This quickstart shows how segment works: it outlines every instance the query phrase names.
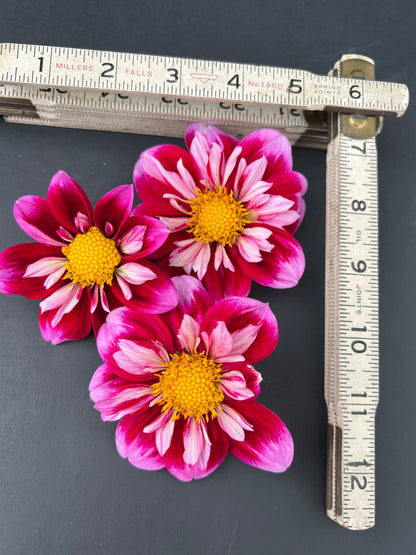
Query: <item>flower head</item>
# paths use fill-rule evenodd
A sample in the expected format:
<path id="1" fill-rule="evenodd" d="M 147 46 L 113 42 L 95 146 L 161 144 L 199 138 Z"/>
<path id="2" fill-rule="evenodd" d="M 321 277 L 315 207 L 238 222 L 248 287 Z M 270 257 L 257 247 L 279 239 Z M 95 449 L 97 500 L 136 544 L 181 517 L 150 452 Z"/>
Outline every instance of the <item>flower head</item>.
<path id="1" fill-rule="evenodd" d="M 133 190 L 132 185 L 123 185 L 112 190 L 101 198 L 94 209 L 82 188 L 62 170 L 54 176 L 49 187 L 47 200 L 36 196 L 24 196 L 15 203 L 14 214 L 17 222 L 24 231 L 38 242 L 15 245 L 0 253 L 0 291 L 7 294 L 14 293 L 34 299 L 41 299 L 39 319 L 43 338 L 55 344 L 68 340 L 81 339 L 89 333 L 92 325 L 96 333 L 110 310 L 124 305 L 145 312 L 163 312 L 172 309 L 177 303 L 177 293 L 170 279 L 157 267 L 144 258 L 161 246 L 168 235 L 167 226 L 158 220 L 145 216 L 132 216 Z"/>
<path id="2" fill-rule="evenodd" d="M 174 476 L 184 481 L 207 476 L 219 466 L 229 451 L 244 462 L 265 470 L 281 472 L 290 465 L 293 455 L 293 440 L 283 422 L 273 413 L 255 400 L 260 390 L 261 375 L 251 365 L 268 356 L 276 346 L 278 334 L 277 322 L 268 305 L 249 298 L 230 297 L 215 303 L 199 281 L 189 275 L 172 278 L 179 294 L 179 302 L 176 308 L 162 315 L 141 315 L 125 307 L 110 312 L 97 337 L 98 349 L 104 362 L 96 371 L 90 384 L 90 395 L 103 420 L 121 420 L 116 430 L 116 444 L 120 455 L 139 468 L 153 470 L 166 467 Z"/>
<path id="3" fill-rule="evenodd" d="M 287 139 L 277 131 L 268 129 L 253 132 L 240 142 L 215 127 L 195 123 L 186 130 L 185 139 L 189 152 L 174 145 L 163 145 L 146 150 L 135 165 L 134 182 L 142 202 L 135 210 L 135 214 L 148 214 L 160 218 L 170 230 L 170 237 L 155 256 L 168 256 L 168 262 L 161 260 L 161 265 L 169 265 L 173 274 L 178 267 L 183 272 L 196 275 L 216 298 L 235 295 L 248 295 L 252 280 L 269 287 L 284 288 L 296 285 L 304 270 L 304 256 L 301 248 L 292 235 L 299 225 L 304 215 L 304 202 L 302 198 L 307 186 L 305 178 L 292 170 L 291 148 Z"/>

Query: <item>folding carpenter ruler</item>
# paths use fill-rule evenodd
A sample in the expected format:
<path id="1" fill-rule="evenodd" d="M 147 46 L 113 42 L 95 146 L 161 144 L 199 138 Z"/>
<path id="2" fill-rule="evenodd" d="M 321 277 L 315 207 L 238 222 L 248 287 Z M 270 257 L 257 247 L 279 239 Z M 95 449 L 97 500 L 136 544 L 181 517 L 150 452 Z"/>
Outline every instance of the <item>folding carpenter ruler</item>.
<path id="1" fill-rule="evenodd" d="M 182 137 L 187 126 L 194 121 L 212 123 L 238 136 L 243 136 L 255 129 L 266 127 L 280 129 L 294 145 L 327 150 L 326 304 L 325 357 L 325 397 L 328 409 L 327 513 L 331 518 L 349 529 L 364 529 L 375 525 L 375 415 L 378 399 L 378 283 L 377 154 L 375 138 L 381 129 L 381 116 L 402 116 L 408 106 L 408 90 L 406 85 L 374 81 L 374 61 L 359 55 L 344 55 L 328 76 L 318 76 L 305 71 L 231 63 L 53 47 L 15 44 L 0 44 L 0 113 L 10 122 L 164 135 Z"/>

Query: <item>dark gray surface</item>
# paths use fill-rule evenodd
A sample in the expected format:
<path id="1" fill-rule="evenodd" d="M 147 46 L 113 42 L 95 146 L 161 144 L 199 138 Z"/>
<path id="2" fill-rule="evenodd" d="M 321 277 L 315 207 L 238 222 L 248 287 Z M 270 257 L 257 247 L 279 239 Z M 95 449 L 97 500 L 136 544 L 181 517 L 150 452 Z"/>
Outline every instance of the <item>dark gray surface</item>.
<path id="1" fill-rule="evenodd" d="M 103 424 L 88 397 L 88 382 L 99 361 L 93 338 L 55 347 L 42 341 L 38 327 L 37 302 L 14 296 L 0 297 L 0 552 L 5 555 L 30 554 L 250 555 L 277 554 L 414 554 L 415 444 L 415 341 L 414 262 L 416 194 L 414 170 L 416 117 L 412 107 L 402 120 L 387 120 L 379 140 L 381 333 L 381 399 L 377 419 L 377 521 L 375 529 L 364 532 L 346 531 L 325 517 L 325 483 L 326 415 L 323 393 L 325 153 L 295 150 L 295 168 L 308 177 L 307 214 L 297 236 L 304 248 L 308 265 L 300 285 L 292 290 L 276 291 L 255 287 L 252 295 L 270 302 L 280 324 L 280 342 L 274 355 L 257 366 L 264 378 L 260 400 L 283 418 L 295 438 L 295 458 L 291 469 L 280 476 L 253 469 L 230 456 L 212 476 L 184 485 L 164 471 L 146 472 L 134 468 L 118 456 L 114 444 L 115 424 Z M 355 52 L 375 58 L 378 79 L 405 82 L 414 90 L 414 67 L 416 3 L 412 0 L 346 2 L 341 0 L 316 2 L 292 1 L 137 1 L 2 2 L 0 13 L 0 40 L 193 57 L 308 69 L 325 74 L 342 54 Z M 22 194 L 46 195 L 49 179 L 61 168 L 78 180 L 94 201 L 113 186 L 131 182 L 134 162 L 142 150 L 165 141 L 161 138 L 13 125 L 0 122 L 0 249 L 27 239 L 12 218 L 12 204 Z"/>

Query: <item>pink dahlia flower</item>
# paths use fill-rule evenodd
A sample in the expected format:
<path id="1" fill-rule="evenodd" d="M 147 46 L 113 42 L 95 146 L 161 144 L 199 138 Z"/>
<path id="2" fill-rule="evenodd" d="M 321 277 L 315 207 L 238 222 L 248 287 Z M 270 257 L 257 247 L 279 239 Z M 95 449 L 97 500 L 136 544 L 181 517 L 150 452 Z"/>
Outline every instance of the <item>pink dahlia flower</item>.
<path id="1" fill-rule="evenodd" d="M 293 440 L 284 423 L 273 413 L 255 400 L 260 390 L 261 375 L 251 365 L 268 356 L 276 346 L 278 334 L 277 322 L 268 305 L 249 298 L 229 297 L 215 303 L 198 280 L 190 276 L 173 277 L 179 296 L 177 308 L 163 315 L 143 315 L 124 307 L 110 312 L 97 337 L 97 345 L 104 364 L 97 369 L 90 384 L 90 395 L 103 420 L 121 420 L 116 430 L 116 444 L 120 455 L 140 469 L 155 470 L 166 467 L 174 476 L 184 481 L 207 476 L 219 466 L 228 452 L 250 465 L 274 472 L 284 471 L 291 463 L 293 456 Z"/>
<path id="2" fill-rule="evenodd" d="M 0 291 L 7 294 L 19 294 L 32 299 L 40 299 L 40 327 L 44 339 L 55 344 L 68 340 L 81 339 L 89 333 L 92 325 L 96 333 L 111 309 L 125 305 L 143 312 L 162 312 L 170 310 L 176 305 L 178 297 L 172 282 L 158 267 L 144 258 L 162 245 L 168 234 L 166 226 L 161 222 L 151 217 L 131 215 L 133 199 L 133 187 L 129 185 L 118 186 L 102 197 L 93 210 L 89 199 L 81 187 L 64 172 L 60 171 L 53 177 L 49 187 L 47 200 L 37 196 L 24 196 L 17 201 L 14 207 L 14 214 L 19 227 L 39 243 L 18 244 L 0 252 Z"/>
<path id="3" fill-rule="evenodd" d="M 240 141 L 214 127 L 194 123 L 186 130 L 185 139 L 189 153 L 174 145 L 157 146 L 144 152 L 136 164 L 134 172 L 134 182 L 142 203 L 135 210 L 135 214 L 146 214 L 159 217 L 170 229 L 170 236 L 164 246 L 158 251 L 157 256 L 169 255 L 169 267 L 180 268 L 189 275 L 193 271 L 216 298 L 235 295 L 248 295 L 252 280 L 264 285 L 276 288 L 286 288 L 296 285 L 304 270 L 304 257 L 301 247 L 292 235 L 302 220 L 305 208 L 302 196 L 308 187 L 305 178 L 292 170 L 291 146 L 288 140 L 276 130 L 264 129 L 252 133 Z"/>

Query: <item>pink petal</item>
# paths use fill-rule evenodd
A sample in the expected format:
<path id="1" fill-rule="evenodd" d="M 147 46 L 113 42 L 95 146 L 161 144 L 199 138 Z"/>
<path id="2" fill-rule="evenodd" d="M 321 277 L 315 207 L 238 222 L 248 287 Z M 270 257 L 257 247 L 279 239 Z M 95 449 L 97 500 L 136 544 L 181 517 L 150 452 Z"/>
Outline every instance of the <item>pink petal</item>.
<path id="1" fill-rule="evenodd" d="M 132 227 L 119 238 L 117 245 L 117 247 L 122 254 L 127 255 L 137 254 L 141 249 L 143 245 L 143 241 L 146 227 L 142 225 L 135 225 Z"/>
<path id="2" fill-rule="evenodd" d="M 223 410 L 219 411 L 217 419 L 220 426 L 227 434 L 229 438 L 240 442 L 244 440 L 246 430 L 251 431 L 253 427 L 239 414 L 238 410 L 236 410 L 224 403 L 222 403 L 221 406 Z"/>
<path id="3" fill-rule="evenodd" d="M 141 259 L 140 265 L 154 273 L 156 277 L 139 285 L 129 283 L 129 288 L 132 294 L 131 298 L 127 300 L 117 280 L 112 282 L 111 291 L 112 291 L 121 304 L 144 313 L 161 313 L 166 312 L 175 307 L 178 301 L 178 294 L 170 278 L 154 264 L 147 260 Z"/>
<path id="4" fill-rule="evenodd" d="M 246 274 L 258 283 L 271 287 L 278 288 L 286 288 L 295 286 L 303 274 L 305 263 L 304 254 L 298 242 L 289 233 L 282 229 L 273 228 L 273 232 L 268 241 L 274 245 L 273 251 L 269 252 L 262 251 L 262 260 L 258 263 L 251 263 L 241 258 L 239 262 L 242 269 Z"/>
<path id="5" fill-rule="evenodd" d="M 232 272 L 236 271 L 227 253 L 225 246 L 220 243 L 217 243 L 215 248 L 214 267 L 217 272 L 221 265 L 226 269 L 230 270 Z"/>
<path id="6" fill-rule="evenodd" d="M 76 216 L 74 220 L 75 226 L 81 233 L 86 233 L 88 230 L 90 226 L 90 221 L 89 217 L 85 214 L 81 212 L 77 212 Z"/>
<path id="7" fill-rule="evenodd" d="M 91 304 L 90 311 L 91 313 L 95 312 L 96 309 L 98 305 L 99 297 L 99 292 L 100 286 L 96 284 L 95 283 L 91 300 Z"/>
<path id="8" fill-rule="evenodd" d="M 159 258 L 171 252 L 175 247 L 175 241 L 182 239 L 189 239 L 189 235 L 186 231 L 170 232 L 164 222 L 152 217 L 142 216 L 138 215 L 129 219 L 123 227 L 123 232 L 131 221 L 137 224 L 146 226 L 147 230 L 144 236 L 144 243 L 140 252 L 134 255 L 128 255 L 129 260 L 151 256 L 151 258 Z M 150 204 L 149 201 L 138 206 Z"/>
<path id="9" fill-rule="evenodd" d="M 205 343 L 207 356 L 216 362 L 220 362 L 228 360 L 227 356 L 231 352 L 233 345 L 232 338 L 224 322 L 218 321 L 210 333 L 204 332 L 201 334 Z"/>
<path id="10" fill-rule="evenodd" d="M 307 189 L 307 180 L 302 174 L 290 171 L 292 172 L 282 172 L 272 176 L 268 180 L 274 183 L 269 192 L 275 195 L 281 195 L 291 200 L 295 203 L 293 208 L 300 216 L 298 220 L 293 224 L 286 228 L 290 233 L 294 233 L 302 221 L 305 211 L 305 203 L 301 197 L 304 195 Z"/>
<path id="11" fill-rule="evenodd" d="M 60 308 L 64 304 L 69 301 L 74 297 L 76 297 L 79 290 L 81 289 L 80 284 L 71 282 L 67 282 L 58 289 L 52 293 L 41 302 L 40 305 L 41 312 L 45 312 L 53 309 Z"/>
<path id="12" fill-rule="evenodd" d="M 185 317 L 191 318 L 198 323 L 198 328 L 203 315 L 212 304 L 212 300 L 199 280 L 190 276 L 185 275 L 171 278 L 178 295 L 178 303 L 175 308 L 162 316 L 163 321 L 167 324 L 175 340 L 175 350 L 183 350 L 183 343 L 180 341 L 185 341 L 189 345 L 193 342 L 191 330 L 181 330 L 182 325 Z M 196 343 L 196 326 L 192 324 Z M 176 338 L 178 331 L 183 337 Z M 185 322 L 186 326 L 190 322 Z"/>
<path id="13" fill-rule="evenodd" d="M 270 252 L 273 248 L 273 244 L 266 239 L 272 234 L 271 230 L 258 227 L 256 228 L 246 228 L 242 234 L 237 239 L 236 243 L 240 254 L 245 261 L 252 263 L 262 262 L 263 257 L 263 252 Z M 261 231 L 265 232 L 263 234 L 259 233 Z"/>
<path id="14" fill-rule="evenodd" d="M 57 257 L 45 257 L 27 266 L 25 273 L 22 277 L 38 277 L 48 275 L 64 267 L 67 262 L 67 258 Z"/>
<path id="15" fill-rule="evenodd" d="M 277 415 L 256 401 L 235 402 L 229 401 L 230 406 L 235 407 L 239 412 L 253 427 L 253 431 L 246 431 L 244 441 L 230 439 L 230 452 L 235 456 L 244 462 L 261 469 L 273 472 L 282 472 L 291 464 L 293 457 L 293 440 L 287 428 Z"/>
<path id="16" fill-rule="evenodd" d="M 234 370 L 223 372 L 222 374 L 220 386 L 226 398 L 229 398 L 237 400 L 245 400 L 254 397 L 254 393 L 250 388 L 246 386 L 246 382 L 243 375 L 240 371 Z"/>
<path id="17" fill-rule="evenodd" d="M 6 249 L 0 253 L 0 292 L 7 294 L 19 294 L 32 299 L 37 299 L 42 298 L 48 294 L 44 284 L 44 277 L 23 277 L 28 267 L 45 258 L 51 258 L 58 257 L 60 253 L 60 248 L 48 246 L 36 243 L 27 243 L 15 245 Z"/>
<path id="18" fill-rule="evenodd" d="M 157 451 L 154 434 L 147 434 L 143 432 L 143 428 L 155 419 L 160 412 L 159 407 L 149 408 L 145 413 L 137 413 L 123 417 L 118 426 L 116 432 L 116 445 L 119 453 L 123 458 L 127 458 L 132 465 L 145 470 L 158 470 L 165 466 L 163 459 Z"/>
<path id="19" fill-rule="evenodd" d="M 143 342 L 139 343 L 128 339 L 119 339 L 118 345 L 122 352 L 129 358 L 136 363 L 137 367 L 149 367 L 155 370 L 159 369 L 169 362 L 169 355 L 160 343 L 157 345 L 150 343 L 146 344 Z"/>
<path id="20" fill-rule="evenodd" d="M 60 306 L 56 312 L 54 317 L 51 322 L 52 327 L 56 327 L 59 323 L 64 315 L 72 311 L 78 303 L 81 298 L 82 294 L 82 287 L 77 283 L 78 287 L 74 289 L 73 294 Z"/>
<path id="21" fill-rule="evenodd" d="M 163 197 L 165 193 L 178 193 L 185 198 L 190 198 L 190 184 L 188 179 L 184 180 L 178 172 L 178 164 L 181 159 L 183 166 L 191 176 L 195 176 L 195 170 L 194 163 L 188 153 L 183 149 L 174 145 L 163 145 L 154 147 L 143 152 L 136 164 L 134 169 L 133 180 L 140 198 L 144 201 Z"/>
<path id="22" fill-rule="evenodd" d="M 128 284 L 121 275 L 117 272 L 115 272 L 116 281 L 121 291 L 124 298 L 119 300 L 123 302 L 124 305 L 124 302 L 130 300 L 132 297 L 132 292 Z M 113 291 L 116 292 L 116 288 L 114 283 L 113 286 Z"/>
<path id="23" fill-rule="evenodd" d="M 228 450 L 229 440 L 227 435 L 221 429 L 215 419 L 207 424 L 207 435 L 211 444 L 208 461 L 205 465 L 205 458 L 208 454 L 206 450 L 195 465 L 189 465 L 184 460 L 184 431 L 185 423 L 183 419 L 176 420 L 175 429 L 170 447 L 163 457 L 166 466 L 170 473 L 180 480 L 187 482 L 193 479 L 200 479 L 210 474 L 221 464 L 225 457 Z M 205 446 L 209 446 L 205 439 Z"/>
<path id="24" fill-rule="evenodd" d="M 201 323 L 201 330 L 210 332 L 216 325 L 218 321 L 223 321 L 231 334 L 240 331 L 250 325 L 261 326 L 255 339 L 248 349 L 243 353 L 246 360 L 252 363 L 262 360 L 271 354 L 276 347 L 278 335 L 278 328 L 276 319 L 268 304 L 250 298 L 230 297 L 219 301 L 211 308 L 207 310 Z"/>
<path id="25" fill-rule="evenodd" d="M 270 189 L 271 184 L 267 182 L 263 181 L 259 181 L 250 186 L 243 182 L 243 184 L 239 190 L 237 188 L 236 196 L 235 194 L 237 200 L 246 204 L 245 206 L 247 209 L 251 208 L 251 204 L 260 196 L 261 197 L 264 193 Z"/>
<path id="26" fill-rule="evenodd" d="M 201 420 L 198 424 L 195 418 L 188 418 L 186 422 L 183 434 L 184 450 L 183 460 L 186 464 L 193 465 L 200 461 L 201 467 L 205 469 L 209 458 L 204 454 L 208 451 L 208 456 L 209 454 L 211 443 L 208 437 L 204 420 Z M 208 445 L 208 450 L 204 449 L 206 442 Z M 202 461 L 200 460 L 201 454 L 205 455 Z"/>
<path id="27" fill-rule="evenodd" d="M 187 148 L 196 159 L 199 169 L 203 168 L 208 160 L 209 153 L 214 143 L 218 144 L 223 152 L 226 160 L 231 156 L 235 147 L 238 146 L 238 140 L 230 135 L 213 126 L 208 126 L 201 123 L 196 123 L 189 126 L 185 133 L 185 140 Z M 206 154 L 205 156 L 202 152 L 198 155 L 195 154 L 196 150 L 194 146 L 194 142 L 198 142 L 201 147 Z"/>
<path id="28" fill-rule="evenodd" d="M 229 157 L 226 161 L 224 170 L 222 178 L 222 186 L 226 186 L 228 180 L 232 174 L 236 167 L 237 161 L 241 153 L 242 148 L 238 146 L 234 148 L 234 149 Z"/>
<path id="29" fill-rule="evenodd" d="M 100 328 L 97 338 L 97 347 L 100 355 L 104 361 L 111 360 L 113 353 L 119 350 L 118 343 L 120 339 L 127 339 L 133 341 L 150 343 L 154 345 L 160 343 L 166 352 L 173 353 L 174 351 L 171 334 L 169 330 L 159 316 L 151 314 L 144 314 L 126 307 L 121 307 L 113 310 L 108 314 L 106 321 Z"/>
<path id="30" fill-rule="evenodd" d="M 120 276 L 126 281 L 131 284 L 140 285 L 144 283 L 157 277 L 154 271 L 147 267 L 137 263 L 133 262 L 129 262 L 125 263 L 122 263 L 115 271 L 116 274 Z"/>
<path id="31" fill-rule="evenodd" d="M 109 421 L 118 420 L 125 415 L 143 411 L 149 405 L 149 401 L 153 398 L 153 390 L 147 385 L 141 385 L 134 382 L 127 381 L 114 374 L 106 364 L 102 364 L 95 372 L 89 386 L 90 394 L 91 399 L 95 402 L 94 408 L 100 412 L 103 421 Z"/>
<path id="32" fill-rule="evenodd" d="M 200 328 L 199 324 L 189 314 L 185 314 L 179 329 L 177 333 L 178 338 L 181 343 L 183 349 L 190 354 L 192 354 L 198 346 L 200 342 L 199 334 Z"/>
<path id="33" fill-rule="evenodd" d="M 53 176 L 48 191 L 48 202 L 51 210 L 55 218 L 69 231 L 76 234 L 80 231 L 75 224 L 75 219 L 78 213 L 84 214 L 88 218 L 91 227 L 93 221 L 92 216 L 92 207 L 89 198 L 80 186 L 69 176 L 65 172 L 61 171 Z"/>
<path id="34" fill-rule="evenodd" d="M 258 325 L 249 324 L 241 329 L 236 331 L 231 334 L 233 344 L 232 351 L 233 354 L 243 354 L 250 347 L 257 337 L 257 336 L 261 327 L 262 326 Z"/>
<path id="35" fill-rule="evenodd" d="M 262 129 L 253 132 L 245 137 L 239 144 L 242 149 L 241 156 L 247 160 L 248 164 L 257 159 L 263 156 L 267 159 L 267 167 L 264 172 L 264 180 L 267 181 L 269 176 L 282 171 L 290 171 L 292 168 L 292 161 L 291 146 L 287 138 L 276 130 L 268 129 Z"/>
<path id="36" fill-rule="evenodd" d="M 187 239 L 186 241 L 182 241 L 175 243 L 179 246 L 171 254 L 169 258 L 169 262 L 171 266 L 184 268 L 184 269 L 188 274 L 193 270 L 198 274 L 199 280 L 204 277 L 210 258 L 210 245 L 204 243 L 198 242 L 193 239 Z"/>
<path id="37" fill-rule="evenodd" d="M 88 335 L 91 329 L 90 298 L 90 294 L 88 288 L 83 288 L 81 297 L 72 310 L 68 313 L 62 316 L 57 324 L 53 325 L 57 313 L 60 308 L 49 310 L 46 312 L 40 312 L 39 317 L 40 326 L 42 335 L 45 341 L 49 341 L 54 345 L 58 344 L 65 341 L 77 340 L 82 339 Z"/>
<path id="38" fill-rule="evenodd" d="M 97 203 L 94 209 L 93 215 L 93 219 L 96 226 L 103 231 L 105 231 L 106 226 L 110 225 L 116 234 L 129 215 L 132 209 L 134 193 L 132 185 L 122 185 L 113 189 L 104 195 Z"/>
<path id="39" fill-rule="evenodd" d="M 240 388 L 242 388 L 245 383 L 245 388 L 252 392 L 250 398 L 255 399 L 260 392 L 260 383 L 262 380 L 261 374 L 254 369 L 254 367 L 245 362 L 237 362 L 233 363 L 227 363 L 222 366 L 222 378 L 226 379 L 228 383 L 226 385 L 227 391 L 223 390 L 226 398 L 241 400 L 236 398 L 240 395 Z M 229 376 L 238 376 L 242 376 L 240 384 L 235 387 L 235 382 L 236 378 Z M 221 379 L 221 387 L 223 383 L 223 379 Z"/>
<path id="40" fill-rule="evenodd" d="M 48 201 L 40 197 L 30 195 L 22 197 L 16 201 L 13 211 L 15 219 L 22 230 L 35 240 L 41 243 L 52 246 L 64 246 L 65 244 L 59 234 L 58 230 L 60 226 L 59 222 L 55 219 L 51 212 Z"/>
<path id="41" fill-rule="evenodd" d="M 176 421 L 171 417 L 165 423 L 156 430 L 155 437 L 156 446 L 161 456 L 163 456 L 169 448 L 171 444 L 173 434 Z"/>

